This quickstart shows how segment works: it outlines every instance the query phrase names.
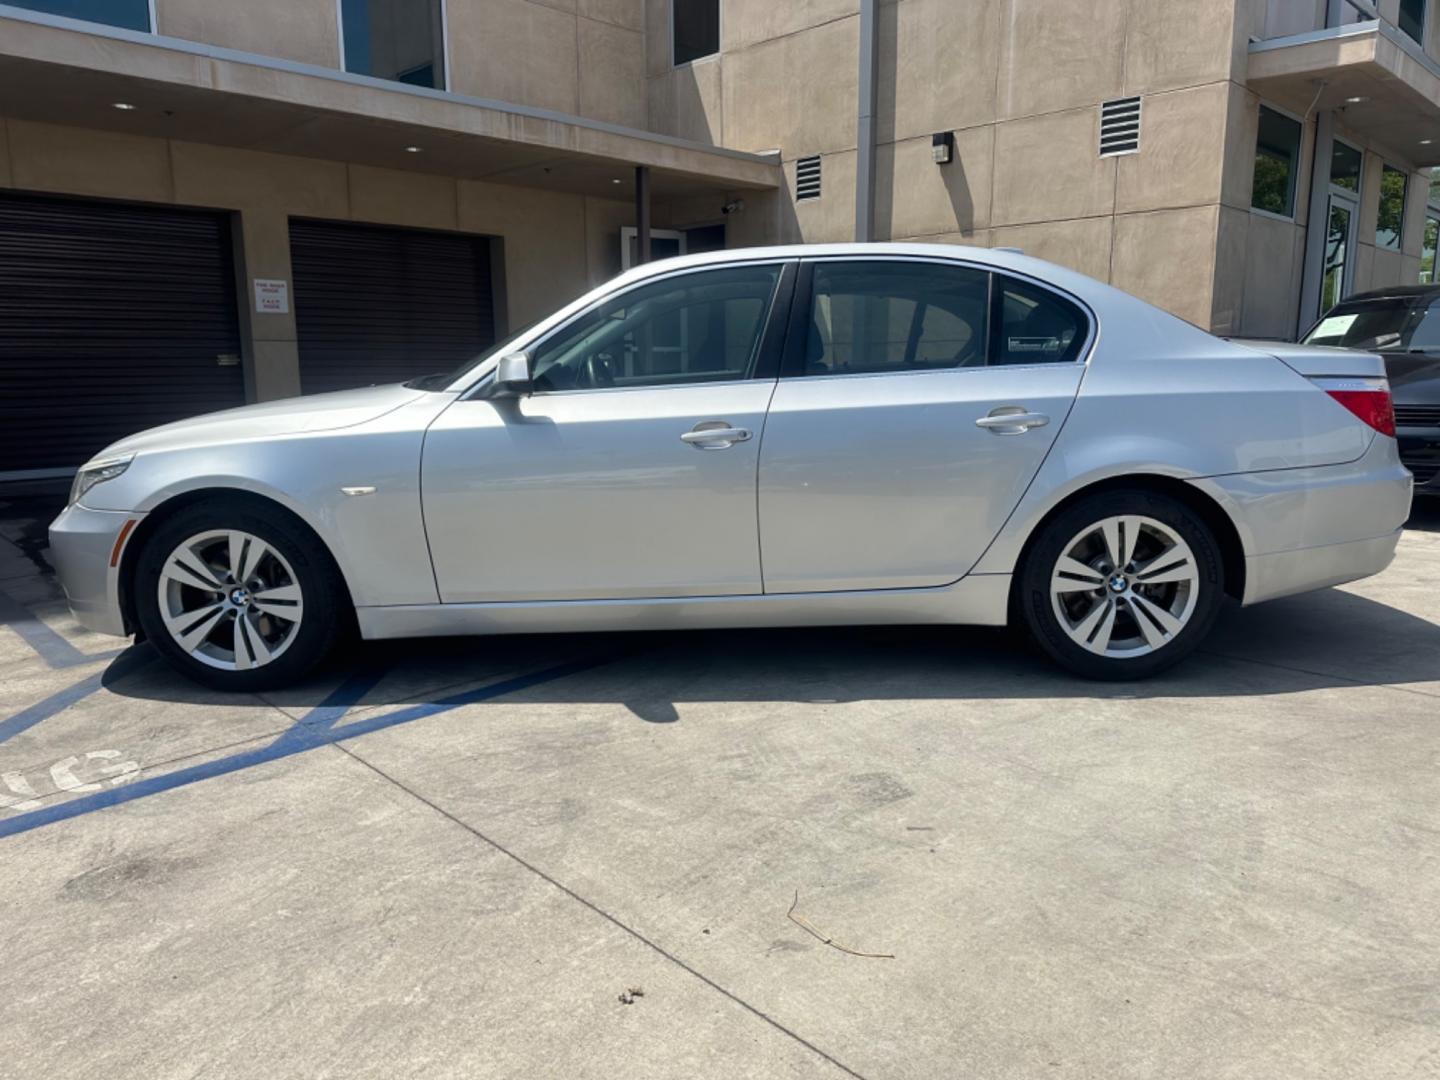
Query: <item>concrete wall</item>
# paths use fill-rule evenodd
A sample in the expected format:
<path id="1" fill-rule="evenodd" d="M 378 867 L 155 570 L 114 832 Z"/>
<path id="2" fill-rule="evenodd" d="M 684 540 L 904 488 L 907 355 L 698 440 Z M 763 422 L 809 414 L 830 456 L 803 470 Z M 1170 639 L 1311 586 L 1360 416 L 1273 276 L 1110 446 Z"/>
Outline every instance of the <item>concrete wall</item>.
<path id="1" fill-rule="evenodd" d="M 612 242 L 622 225 L 633 224 L 633 209 L 628 203 L 425 174 L 0 118 L 0 186 L 24 190 L 231 210 L 236 213 L 236 236 L 242 260 L 240 309 L 246 345 L 247 383 L 259 401 L 299 392 L 298 361 L 294 315 L 254 314 L 249 282 L 253 277 L 291 279 L 288 222 L 292 215 L 484 234 L 502 239 L 508 320 L 516 328 L 536 319 L 618 272 L 618 250 Z"/>

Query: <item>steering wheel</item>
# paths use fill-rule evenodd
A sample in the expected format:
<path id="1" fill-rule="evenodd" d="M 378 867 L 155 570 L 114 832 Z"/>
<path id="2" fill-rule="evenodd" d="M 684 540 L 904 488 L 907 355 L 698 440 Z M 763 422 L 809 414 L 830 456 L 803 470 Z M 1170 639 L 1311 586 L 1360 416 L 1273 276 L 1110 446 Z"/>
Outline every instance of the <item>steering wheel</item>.
<path id="1" fill-rule="evenodd" d="M 603 353 L 591 353 L 586 358 L 582 368 L 586 381 L 591 388 L 608 388 L 615 386 L 615 378 L 613 368 L 608 358 Z"/>

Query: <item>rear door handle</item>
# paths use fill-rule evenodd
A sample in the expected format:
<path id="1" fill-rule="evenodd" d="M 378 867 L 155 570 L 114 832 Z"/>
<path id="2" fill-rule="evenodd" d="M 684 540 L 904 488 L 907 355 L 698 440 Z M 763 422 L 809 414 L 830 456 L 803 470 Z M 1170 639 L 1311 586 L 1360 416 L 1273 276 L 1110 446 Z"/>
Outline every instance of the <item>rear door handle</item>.
<path id="1" fill-rule="evenodd" d="M 748 429 L 732 427 L 725 421 L 706 421 L 680 436 L 681 441 L 702 450 L 721 450 L 752 439 L 752 432 Z"/>
<path id="2" fill-rule="evenodd" d="M 1007 406 L 993 410 L 990 414 L 975 421 L 977 427 L 988 430 L 995 435 L 1018 435 L 1023 434 L 1032 428 L 1047 426 L 1050 422 L 1050 417 L 1045 414 L 1027 411 L 1017 406 Z"/>

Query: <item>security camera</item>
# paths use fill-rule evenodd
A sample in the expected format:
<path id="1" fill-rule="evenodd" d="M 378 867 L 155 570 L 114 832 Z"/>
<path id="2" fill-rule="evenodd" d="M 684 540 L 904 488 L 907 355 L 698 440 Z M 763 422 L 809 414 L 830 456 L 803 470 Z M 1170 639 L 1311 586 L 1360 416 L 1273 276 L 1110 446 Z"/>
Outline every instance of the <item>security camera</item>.
<path id="1" fill-rule="evenodd" d="M 729 215 L 743 211 L 745 208 L 745 201 L 737 199 L 724 204 L 721 209 L 722 214 Z"/>

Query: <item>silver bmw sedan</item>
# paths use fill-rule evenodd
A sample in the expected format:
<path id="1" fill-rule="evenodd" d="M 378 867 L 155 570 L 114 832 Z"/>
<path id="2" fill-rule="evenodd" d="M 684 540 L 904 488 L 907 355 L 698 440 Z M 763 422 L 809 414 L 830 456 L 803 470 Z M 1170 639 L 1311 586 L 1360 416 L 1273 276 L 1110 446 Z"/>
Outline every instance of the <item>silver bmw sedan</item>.
<path id="1" fill-rule="evenodd" d="M 927 245 L 840 245 L 737 250 L 648 264 L 597 289 L 449 375 L 240 408 L 150 430 L 116 443 L 82 468 L 49 537 L 75 617 L 101 633 L 143 636 L 186 675 L 219 688 L 250 691 L 297 680 L 354 628 L 364 637 L 843 624 L 1024 624 L 1046 654 L 1085 677 L 1144 678 L 1182 659 L 1203 640 L 1227 596 L 1245 605 L 1376 574 L 1389 564 L 1411 501 L 1411 478 L 1398 461 L 1388 384 L 1380 357 L 1348 350 L 1220 340 L 1110 286 L 1020 253 Z"/>

